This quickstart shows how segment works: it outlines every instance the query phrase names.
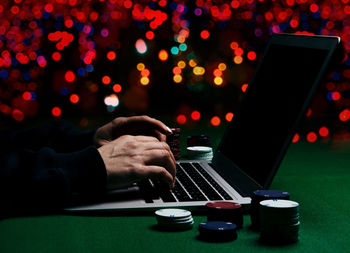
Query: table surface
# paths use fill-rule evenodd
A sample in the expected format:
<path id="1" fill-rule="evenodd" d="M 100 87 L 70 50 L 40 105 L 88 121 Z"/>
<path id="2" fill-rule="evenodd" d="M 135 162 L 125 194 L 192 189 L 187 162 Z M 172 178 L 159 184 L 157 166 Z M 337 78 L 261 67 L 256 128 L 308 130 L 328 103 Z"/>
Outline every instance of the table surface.
<path id="1" fill-rule="evenodd" d="M 260 244 L 258 240 L 259 234 L 249 229 L 250 221 L 249 215 L 244 217 L 244 227 L 238 233 L 238 239 L 232 242 L 218 243 L 211 243 L 198 240 L 198 224 L 207 219 L 203 216 L 194 215 L 195 224 L 192 230 L 177 232 L 166 232 L 158 231 L 155 226 L 157 220 L 152 216 L 108 216 L 100 217 L 59 215 L 12 218 L 0 221 L 0 253 L 29 252 L 85 252 L 196 252 L 268 252 L 350 252 L 350 155 L 350 142 L 324 143 L 318 142 L 313 144 L 309 143 L 297 143 L 291 145 L 270 188 L 290 191 L 291 199 L 300 203 L 300 239 L 298 243 L 284 246 L 269 246 Z"/>

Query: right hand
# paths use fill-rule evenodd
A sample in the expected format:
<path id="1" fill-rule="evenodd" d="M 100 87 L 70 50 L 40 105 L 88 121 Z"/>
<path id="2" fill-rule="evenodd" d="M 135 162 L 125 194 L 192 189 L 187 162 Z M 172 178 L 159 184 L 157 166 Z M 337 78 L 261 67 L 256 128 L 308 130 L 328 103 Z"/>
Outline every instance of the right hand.
<path id="1" fill-rule="evenodd" d="M 170 188 L 174 186 L 176 170 L 176 163 L 173 155 L 168 145 L 164 142 L 159 141 L 157 138 L 148 136 L 136 136 L 124 135 L 113 141 L 112 141 L 105 145 L 101 146 L 98 150 L 105 164 L 107 175 L 107 189 L 113 189 L 127 186 L 147 178 L 155 180 L 159 180 L 167 183 Z"/>

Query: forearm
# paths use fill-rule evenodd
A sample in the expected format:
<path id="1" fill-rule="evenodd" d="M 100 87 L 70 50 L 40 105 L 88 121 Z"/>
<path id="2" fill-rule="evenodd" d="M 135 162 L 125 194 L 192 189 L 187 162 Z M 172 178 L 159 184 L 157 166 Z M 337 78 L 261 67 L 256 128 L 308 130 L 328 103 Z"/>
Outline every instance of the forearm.
<path id="1" fill-rule="evenodd" d="M 73 195 L 86 196 L 90 196 L 102 194 L 106 188 L 106 171 L 103 161 L 95 147 L 89 147 L 81 151 L 65 154 L 59 154 L 49 148 L 44 148 L 37 152 L 25 150 L 15 151 L 9 152 L 1 157 L 0 170 L 0 213 L 14 215 L 19 211 L 28 211 L 50 209 L 55 209 L 63 207 L 70 201 Z"/>

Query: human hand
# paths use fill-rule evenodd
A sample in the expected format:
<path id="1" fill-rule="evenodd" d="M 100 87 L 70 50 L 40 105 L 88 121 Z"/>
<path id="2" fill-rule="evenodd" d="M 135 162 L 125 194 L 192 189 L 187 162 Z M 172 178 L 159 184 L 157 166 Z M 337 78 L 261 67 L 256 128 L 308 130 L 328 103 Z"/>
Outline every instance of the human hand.
<path id="1" fill-rule="evenodd" d="M 99 128 L 96 132 L 94 138 L 94 142 L 97 147 L 104 145 L 116 139 L 121 136 L 126 135 L 138 135 L 153 136 L 157 138 L 161 141 L 166 141 L 166 136 L 172 133 L 170 129 L 166 125 L 160 121 L 150 117 L 146 116 L 134 116 L 132 117 L 119 117 L 113 120 L 109 123 Z"/>
<path id="2" fill-rule="evenodd" d="M 107 189 L 113 189 L 127 186 L 147 178 L 162 181 L 166 183 L 172 188 L 174 184 L 176 171 L 176 165 L 174 157 L 168 145 L 164 142 L 159 141 L 157 138 L 148 136 L 135 136 L 125 135 L 98 148 L 98 150 L 105 164 L 107 175 Z"/>

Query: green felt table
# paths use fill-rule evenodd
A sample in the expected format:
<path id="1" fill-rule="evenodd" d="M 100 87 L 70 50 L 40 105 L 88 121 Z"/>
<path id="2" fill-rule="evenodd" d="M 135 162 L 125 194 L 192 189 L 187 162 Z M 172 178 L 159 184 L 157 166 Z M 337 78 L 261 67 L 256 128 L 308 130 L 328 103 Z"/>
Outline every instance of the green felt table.
<path id="1" fill-rule="evenodd" d="M 291 145 L 271 186 L 272 189 L 280 189 L 290 192 L 291 199 L 300 203 L 301 224 L 300 229 L 300 239 L 298 243 L 284 246 L 271 246 L 263 245 L 258 242 L 259 234 L 249 229 L 250 221 L 249 215 L 244 217 L 244 227 L 238 233 L 238 239 L 232 242 L 218 243 L 203 242 L 197 239 L 198 233 L 197 227 L 199 223 L 207 219 L 203 216 L 194 214 L 195 224 L 192 230 L 177 232 L 163 232 L 155 229 L 156 219 L 151 215 L 143 215 L 103 216 L 99 217 L 87 216 L 54 215 L 46 216 L 12 218 L 0 221 L 0 253 L 49 252 L 85 252 L 218 252 L 350 252 L 350 143 L 346 142 L 328 143 L 316 142 L 318 143 L 297 143 Z"/>

